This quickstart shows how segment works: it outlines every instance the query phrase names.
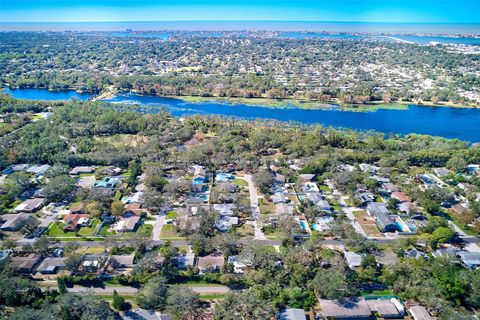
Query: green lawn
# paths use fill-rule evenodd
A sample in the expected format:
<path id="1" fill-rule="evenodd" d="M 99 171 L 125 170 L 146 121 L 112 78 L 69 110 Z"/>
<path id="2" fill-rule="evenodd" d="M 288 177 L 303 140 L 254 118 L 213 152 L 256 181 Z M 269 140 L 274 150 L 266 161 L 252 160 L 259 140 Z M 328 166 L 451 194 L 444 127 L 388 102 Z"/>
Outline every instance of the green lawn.
<path id="1" fill-rule="evenodd" d="M 179 236 L 176 231 L 175 226 L 170 224 L 167 224 L 163 225 L 160 236 L 163 239 L 176 239 L 174 240 L 184 239 L 184 237 Z"/>
<path id="2" fill-rule="evenodd" d="M 149 224 L 142 224 L 137 228 L 136 232 L 126 232 L 121 235 L 121 237 L 127 237 L 140 236 L 144 236 L 148 237 L 151 236 L 153 228 L 153 226 Z"/>
<path id="3" fill-rule="evenodd" d="M 77 232 L 64 232 L 63 228 L 64 226 L 65 225 L 61 222 L 54 222 L 49 229 L 47 235 L 53 237 L 90 237 L 94 235 L 93 233 L 97 226 L 101 223 L 100 220 L 95 218 L 94 220 L 93 218 L 92 225 L 89 227 L 84 227 L 80 228 Z"/>
<path id="4" fill-rule="evenodd" d="M 246 187 L 248 186 L 247 180 L 246 182 L 245 180 L 236 178 L 236 179 L 233 180 L 233 183 L 239 186 Z"/>
<path id="5" fill-rule="evenodd" d="M 166 219 L 176 219 L 178 216 L 178 212 L 173 211 L 169 211 L 166 215 Z"/>

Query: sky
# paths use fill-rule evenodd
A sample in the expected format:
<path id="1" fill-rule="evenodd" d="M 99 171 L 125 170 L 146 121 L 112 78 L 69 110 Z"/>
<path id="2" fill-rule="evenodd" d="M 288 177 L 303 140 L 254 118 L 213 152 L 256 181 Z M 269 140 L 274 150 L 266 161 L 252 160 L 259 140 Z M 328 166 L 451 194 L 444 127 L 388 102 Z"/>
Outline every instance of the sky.
<path id="1" fill-rule="evenodd" d="M 107 0 L 0 0 L 0 22 L 97 22 L 120 21 L 203 21 L 227 20 L 264 21 L 308 21 L 373 22 L 414 22 L 437 23 L 480 23 L 480 0 L 322 0 L 240 0 L 236 1 L 228 0 Z"/>

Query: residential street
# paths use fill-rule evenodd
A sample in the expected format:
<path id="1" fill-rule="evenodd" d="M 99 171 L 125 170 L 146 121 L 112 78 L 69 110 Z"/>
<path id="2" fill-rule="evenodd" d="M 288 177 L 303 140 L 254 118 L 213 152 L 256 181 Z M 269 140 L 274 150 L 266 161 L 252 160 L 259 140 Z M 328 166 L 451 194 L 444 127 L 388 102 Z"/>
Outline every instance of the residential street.
<path id="1" fill-rule="evenodd" d="M 262 240 L 266 240 L 265 234 L 262 231 L 258 224 L 258 220 L 260 219 L 260 209 L 258 205 L 258 194 L 252 179 L 252 175 L 244 175 L 243 178 L 248 184 L 252 213 L 253 218 L 252 225 L 254 228 L 254 239 Z"/>

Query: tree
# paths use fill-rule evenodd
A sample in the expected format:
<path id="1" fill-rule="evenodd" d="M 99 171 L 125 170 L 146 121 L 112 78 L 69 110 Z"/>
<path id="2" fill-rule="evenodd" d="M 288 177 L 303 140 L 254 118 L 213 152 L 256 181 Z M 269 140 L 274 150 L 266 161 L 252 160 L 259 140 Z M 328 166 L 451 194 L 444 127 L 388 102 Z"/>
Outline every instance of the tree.
<path id="1" fill-rule="evenodd" d="M 148 281 L 142 288 L 137 296 L 137 301 L 140 307 L 147 309 L 163 309 L 166 304 L 168 290 L 166 285 L 167 281 L 162 277 L 158 276 L 150 279 Z"/>
<path id="2" fill-rule="evenodd" d="M 333 269 L 327 270 L 322 270 L 318 272 L 313 280 L 313 284 L 314 290 L 316 294 L 319 298 L 332 299 L 338 299 L 346 296 L 349 294 L 348 285 L 345 275 L 341 272 Z"/>
<path id="3" fill-rule="evenodd" d="M 167 304 L 166 309 L 168 313 L 172 316 L 174 320 L 192 320 L 196 319 L 199 313 L 200 305 L 199 299 L 199 295 L 193 291 L 189 288 L 181 286 L 177 286 L 169 288 L 169 295 L 167 299 Z"/>
<path id="4" fill-rule="evenodd" d="M 154 189 L 160 192 L 163 191 L 164 187 L 168 184 L 168 180 L 160 176 L 152 175 L 154 176 L 148 176 L 145 181 L 145 185 L 150 188 L 153 189 Z"/>
<path id="5" fill-rule="evenodd" d="M 125 299 L 118 294 L 116 290 L 114 290 L 113 294 L 113 298 L 112 305 L 116 310 L 123 311 L 128 310 L 126 302 L 125 304 Z"/>
<path id="6" fill-rule="evenodd" d="M 436 247 L 438 244 L 443 243 L 449 242 L 451 240 L 455 237 L 455 231 L 448 227 L 440 227 L 434 231 L 431 235 L 429 240 L 432 247 Z"/>
<path id="7" fill-rule="evenodd" d="M 267 193 L 269 189 L 273 183 L 273 176 L 271 172 L 267 170 L 260 170 L 260 171 L 256 173 L 253 177 L 253 181 L 254 181 L 256 186 L 259 188 L 262 193 Z"/>
<path id="8" fill-rule="evenodd" d="M 45 199 L 49 202 L 57 202 L 63 200 L 67 196 L 74 190 L 75 186 L 75 180 L 68 176 L 56 176 L 58 177 L 51 178 L 43 190 L 44 191 Z"/>
<path id="9" fill-rule="evenodd" d="M 111 211 L 112 215 L 116 216 L 116 217 L 120 216 L 124 213 L 125 209 L 124 204 L 120 201 L 113 201 L 111 205 Z"/>
<path id="10" fill-rule="evenodd" d="M 101 216 L 102 212 L 102 206 L 99 202 L 95 201 L 92 201 L 87 204 L 85 208 L 86 212 L 90 214 L 93 217 L 97 217 Z"/>
<path id="11" fill-rule="evenodd" d="M 244 292 L 227 294 L 224 299 L 220 301 L 215 305 L 214 312 L 214 319 L 219 320 L 240 320 L 263 319 L 275 318 L 276 313 L 271 303 L 263 298 L 253 290 L 249 290 Z"/>
<path id="12" fill-rule="evenodd" d="M 455 172 L 463 172 L 466 170 L 467 164 L 467 163 L 464 157 L 460 156 L 453 156 L 447 161 L 446 166 L 448 168 L 454 171 Z"/>
<path id="13" fill-rule="evenodd" d="M 61 277 L 58 277 L 57 279 L 57 283 L 58 289 L 60 294 L 64 294 L 68 292 L 67 289 L 66 283 L 65 282 L 65 278 Z"/>

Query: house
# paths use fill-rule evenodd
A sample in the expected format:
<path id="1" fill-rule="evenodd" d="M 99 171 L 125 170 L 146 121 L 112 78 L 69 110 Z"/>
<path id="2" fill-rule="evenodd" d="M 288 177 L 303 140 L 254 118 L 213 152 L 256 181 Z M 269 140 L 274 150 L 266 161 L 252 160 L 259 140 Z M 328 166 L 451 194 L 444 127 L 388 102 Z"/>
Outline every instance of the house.
<path id="1" fill-rule="evenodd" d="M 192 180 L 192 185 L 193 191 L 198 192 L 202 192 L 205 184 L 206 182 L 206 174 L 205 169 L 201 166 L 193 166 L 194 170 L 194 176 Z"/>
<path id="2" fill-rule="evenodd" d="M 367 206 L 367 212 L 369 215 L 374 217 L 376 222 L 377 226 L 381 232 L 387 232 L 396 231 L 398 228 L 397 224 L 393 220 L 390 216 L 386 204 L 374 202 L 370 202 Z"/>
<path id="3" fill-rule="evenodd" d="M 161 314 L 152 310 L 140 309 L 136 309 L 134 310 L 130 310 L 124 313 L 124 315 L 120 315 L 121 319 L 126 320 L 172 320 L 172 319 L 169 315 Z"/>
<path id="4" fill-rule="evenodd" d="M 405 257 L 414 258 L 418 259 L 422 257 L 425 257 L 425 253 L 416 249 L 413 249 L 406 251 L 404 254 Z"/>
<path id="5" fill-rule="evenodd" d="M 121 200 L 121 202 L 125 204 L 136 203 L 141 203 L 143 202 L 144 192 L 134 192 L 136 193 L 132 193 L 127 196 L 123 197 Z"/>
<path id="6" fill-rule="evenodd" d="M 16 207 L 15 206 L 14 212 L 21 212 L 32 213 L 36 211 L 42 207 L 43 203 L 43 199 L 39 198 L 35 198 L 33 199 L 28 199 L 24 201 Z"/>
<path id="7" fill-rule="evenodd" d="M 388 183 L 384 183 L 381 185 L 383 189 L 384 189 L 391 193 L 399 191 L 398 187 L 394 184 L 390 182 L 386 182 Z"/>
<path id="8" fill-rule="evenodd" d="M 413 318 L 413 320 L 433 320 L 436 318 L 433 318 L 425 307 L 420 305 L 413 305 L 415 306 L 411 306 L 408 310 L 411 315 Z"/>
<path id="9" fill-rule="evenodd" d="M 118 232 L 134 232 L 136 229 L 140 221 L 140 217 L 138 216 L 130 216 L 128 217 L 122 217 L 118 223 L 116 225 L 114 229 Z"/>
<path id="10" fill-rule="evenodd" d="M 110 259 L 110 265 L 114 268 L 132 268 L 134 265 L 135 254 L 130 254 L 128 255 L 112 255 Z"/>
<path id="11" fill-rule="evenodd" d="M 315 224 L 311 228 L 317 231 L 325 231 L 330 229 L 330 225 L 334 220 L 335 219 L 331 216 L 323 216 L 319 217 L 316 217 L 315 220 Z"/>
<path id="12" fill-rule="evenodd" d="M 283 174 L 276 173 L 274 179 L 274 183 L 280 186 L 283 186 L 285 184 L 286 180 L 286 179 L 285 175 L 281 175 Z"/>
<path id="13" fill-rule="evenodd" d="M 293 215 L 293 208 L 287 204 L 285 203 L 279 203 L 275 205 L 275 213 L 278 215 Z"/>
<path id="14" fill-rule="evenodd" d="M 306 182 L 302 185 L 302 189 L 305 193 L 314 192 L 318 192 L 320 191 L 316 183 L 312 182 Z"/>
<path id="15" fill-rule="evenodd" d="M 43 175 L 52 167 L 49 165 L 44 164 L 46 165 L 34 165 L 30 167 L 27 169 L 26 170 L 27 173 L 31 173 L 38 177 Z"/>
<path id="16" fill-rule="evenodd" d="M 359 164 L 359 167 L 362 172 L 374 174 L 375 173 L 380 169 L 380 167 L 364 163 L 360 163 L 362 164 Z"/>
<path id="17" fill-rule="evenodd" d="M 370 308 L 367 302 L 364 298 L 349 298 L 351 299 L 335 300 L 319 299 L 320 304 L 322 316 L 326 319 L 370 319 L 372 313 Z"/>
<path id="18" fill-rule="evenodd" d="M 356 197 L 361 201 L 361 204 L 364 204 L 372 202 L 375 200 L 375 197 L 371 191 L 365 190 L 366 191 L 361 191 L 356 193 Z"/>
<path id="19" fill-rule="evenodd" d="M 41 263 L 35 271 L 44 274 L 55 274 L 59 271 L 57 270 L 64 268 L 65 264 L 66 258 L 62 257 L 49 257 L 45 259 Z"/>
<path id="20" fill-rule="evenodd" d="M 215 180 L 218 184 L 219 183 L 229 182 L 235 178 L 232 174 L 228 173 L 218 173 L 217 175 L 216 173 Z"/>
<path id="21" fill-rule="evenodd" d="M 33 273 L 36 267 L 41 261 L 43 257 L 39 254 L 32 253 L 27 256 L 12 256 L 10 261 L 11 265 L 16 272 L 29 274 Z"/>
<path id="22" fill-rule="evenodd" d="M 119 175 L 122 171 L 122 169 L 113 167 L 113 165 L 102 170 L 101 173 L 104 175 L 111 176 L 115 176 Z"/>
<path id="23" fill-rule="evenodd" d="M 76 166 L 78 167 L 74 167 L 69 173 L 71 175 L 76 175 L 90 173 L 92 173 L 96 170 L 92 167 L 88 166 Z"/>
<path id="24" fill-rule="evenodd" d="M 464 250 L 457 252 L 457 256 L 460 258 L 462 263 L 466 268 L 471 269 L 476 269 L 480 267 L 480 252 L 475 252 L 463 251 Z"/>
<path id="25" fill-rule="evenodd" d="M 305 312 L 303 309 L 291 308 L 286 308 L 281 314 L 279 320 L 306 320 Z"/>
<path id="26" fill-rule="evenodd" d="M 130 203 L 125 206 L 125 213 L 131 213 L 137 215 L 141 215 L 143 211 L 140 203 Z"/>
<path id="27" fill-rule="evenodd" d="M 466 170 L 467 168 L 467 172 L 469 175 L 480 174 L 480 164 L 468 164 Z"/>
<path id="28" fill-rule="evenodd" d="M 200 272 L 215 271 L 219 271 L 224 266 L 225 262 L 225 258 L 223 254 L 218 253 L 214 253 L 209 255 L 208 256 L 200 257 L 198 259 L 197 265 L 200 271 Z"/>
<path id="29" fill-rule="evenodd" d="M 451 171 L 445 168 L 434 168 L 433 170 L 434 174 L 438 177 L 443 177 L 448 175 L 452 172 Z"/>
<path id="30" fill-rule="evenodd" d="M 274 204 L 284 203 L 288 202 L 286 200 L 285 194 L 282 192 L 277 192 L 273 195 L 272 200 Z"/>
<path id="31" fill-rule="evenodd" d="M 103 179 L 99 181 L 94 184 L 94 187 L 100 188 L 113 189 L 118 185 L 121 183 L 121 178 L 117 177 L 104 177 Z"/>
<path id="32" fill-rule="evenodd" d="M 177 266 L 180 269 L 184 269 L 191 268 L 194 266 L 195 262 L 195 254 L 193 253 L 188 253 L 180 255 L 174 260 L 176 260 Z"/>
<path id="33" fill-rule="evenodd" d="M 17 171 L 26 171 L 29 167 L 29 165 L 27 164 L 16 164 L 18 165 L 13 165 L 11 168 L 12 170 L 16 172 Z"/>
<path id="34" fill-rule="evenodd" d="M 462 215 L 460 214 L 464 214 L 468 212 L 468 210 L 464 205 L 460 204 L 456 204 L 452 206 L 451 209 L 453 211 L 457 214 Z"/>
<path id="35" fill-rule="evenodd" d="M 380 318 L 393 318 L 397 319 L 399 318 L 403 318 L 405 314 L 405 310 L 402 304 L 398 299 L 393 298 L 391 299 L 370 299 L 366 301 L 372 313 L 376 313 Z"/>
<path id="36" fill-rule="evenodd" d="M 68 215 L 64 217 L 64 231 L 71 231 L 69 232 L 75 231 L 79 228 L 85 226 L 89 226 L 92 222 L 89 214 L 68 214 Z"/>
<path id="37" fill-rule="evenodd" d="M 411 202 L 411 200 L 407 195 L 402 192 L 398 191 L 394 191 L 391 196 L 392 198 L 397 200 L 402 203 L 407 202 Z"/>
<path id="38" fill-rule="evenodd" d="M 229 256 L 228 259 L 228 263 L 233 265 L 235 274 L 243 274 L 244 272 L 244 270 L 247 266 L 244 262 L 238 259 L 238 256 Z"/>
<path id="39" fill-rule="evenodd" d="M 89 188 L 93 187 L 96 181 L 95 176 L 91 175 L 92 176 L 79 177 L 76 183 L 76 186 L 83 188 Z"/>
<path id="40" fill-rule="evenodd" d="M 320 210 L 327 213 L 331 213 L 331 208 L 329 204 L 326 200 L 321 200 L 317 202 L 316 205 Z"/>
<path id="41" fill-rule="evenodd" d="M 31 214 L 24 213 L 20 213 L 18 214 L 8 214 L 0 215 L 0 221 L 3 222 L 0 227 L 0 230 L 9 231 L 14 231 L 18 230 L 19 224 L 20 222 L 29 218 Z"/>
<path id="42" fill-rule="evenodd" d="M 231 216 L 234 214 L 233 209 L 235 208 L 235 204 L 213 204 L 213 205 L 212 209 L 217 212 L 222 216 Z"/>
<path id="43" fill-rule="evenodd" d="M 313 178 L 314 180 L 315 174 L 300 174 L 299 177 L 303 183 L 305 183 L 312 182 Z"/>
<path id="44" fill-rule="evenodd" d="M 217 219 L 216 220 L 215 225 L 218 230 L 224 232 L 228 231 L 230 228 L 239 224 L 239 219 L 238 217 L 226 216 L 221 216 Z"/>
<path id="45" fill-rule="evenodd" d="M 352 252 L 345 251 L 344 254 L 345 259 L 350 269 L 354 269 L 355 268 L 360 267 L 363 259 L 363 255 Z"/>
<path id="46" fill-rule="evenodd" d="M 456 254 L 458 250 L 454 248 L 448 248 L 444 249 L 438 249 L 433 252 L 432 251 L 432 256 L 436 258 L 444 257 L 445 258 L 456 258 Z"/>

